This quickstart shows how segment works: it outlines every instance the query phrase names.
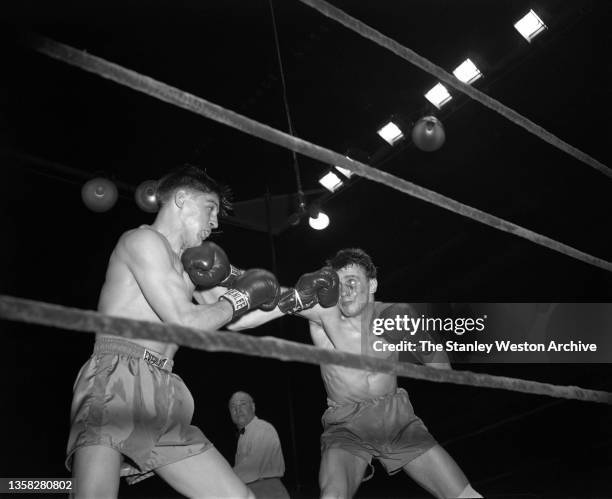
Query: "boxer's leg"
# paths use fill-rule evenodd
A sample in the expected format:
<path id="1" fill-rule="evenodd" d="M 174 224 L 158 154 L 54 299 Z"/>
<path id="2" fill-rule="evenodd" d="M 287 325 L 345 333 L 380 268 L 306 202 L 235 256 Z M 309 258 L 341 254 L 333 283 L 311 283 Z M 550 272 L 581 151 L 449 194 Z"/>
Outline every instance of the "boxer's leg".
<path id="1" fill-rule="evenodd" d="M 203 452 L 170 464 L 155 469 L 156 473 L 178 492 L 188 497 L 205 497 L 247 499 L 255 499 L 254 495 L 238 477 L 220 453 L 214 448 L 210 448 Z"/>
<path id="2" fill-rule="evenodd" d="M 121 454 L 111 447 L 100 445 L 88 445 L 77 449 L 74 454 L 73 471 L 73 498 L 96 498 L 102 499 L 116 498 L 118 493 L 119 485 L 120 468 L 122 460 Z"/>
<path id="3" fill-rule="evenodd" d="M 319 476 L 319 480 L 321 491 L 321 497 L 327 499 L 343 499 L 352 497 L 357 490 L 362 480 L 368 462 L 362 458 L 352 454 L 345 450 L 336 447 L 325 450 L 322 456 Z"/>
<path id="4" fill-rule="evenodd" d="M 406 473 L 424 488 L 438 498 L 448 498 L 467 497 L 462 495 L 469 485 L 467 478 L 454 460 L 440 445 L 436 445 L 404 466 L 403 468 Z M 469 497 L 483 497 L 477 494 Z"/>

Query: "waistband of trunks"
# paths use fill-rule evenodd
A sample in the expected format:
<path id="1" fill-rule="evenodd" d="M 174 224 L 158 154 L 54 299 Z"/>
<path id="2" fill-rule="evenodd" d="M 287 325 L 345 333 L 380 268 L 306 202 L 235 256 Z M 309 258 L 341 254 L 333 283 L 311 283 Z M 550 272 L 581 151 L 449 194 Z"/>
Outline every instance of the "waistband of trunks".
<path id="1" fill-rule="evenodd" d="M 100 337 L 96 339 L 94 347 L 94 354 L 101 353 L 113 353 L 126 355 L 143 360 L 148 363 L 158 368 L 171 372 L 173 367 L 173 361 L 165 356 L 155 351 L 129 341 L 117 338 Z"/>
<path id="2" fill-rule="evenodd" d="M 333 408 L 338 408 L 348 406 L 363 405 L 367 405 L 376 403 L 383 400 L 403 394 L 407 394 L 406 390 L 402 388 L 396 388 L 395 392 L 391 392 L 381 396 L 369 399 L 358 400 L 354 401 L 349 401 L 342 403 L 338 403 L 328 398 L 327 397 L 327 401 L 328 407 Z"/>

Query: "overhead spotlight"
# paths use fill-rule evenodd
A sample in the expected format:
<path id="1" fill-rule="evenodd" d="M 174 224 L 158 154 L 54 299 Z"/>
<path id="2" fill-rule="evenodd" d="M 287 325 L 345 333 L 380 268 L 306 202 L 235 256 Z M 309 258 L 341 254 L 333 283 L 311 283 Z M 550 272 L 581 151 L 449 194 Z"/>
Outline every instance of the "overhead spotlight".
<path id="1" fill-rule="evenodd" d="M 81 194 L 84 204 L 91 210 L 95 212 L 105 212 L 111 209 L 116 203 L 118 196 L 118 191 L 116 185 L 111 181 L 102 177 L 97 177 L 86 182 L 81 189 Z"/>
<path id="2" fill-rule="evenodd" d="M 425 98 L 435 106 L 439 109 L 444 105 L 449 102 L 452 98 L 445 86 L 440 83 L 438 83 L 433 87 L 425 94 Z"/>
<path id="3" fill-rule="evenodd" d="M 322 230 L 326 228 L 329 224 L 329 217 L 322 211 L 318 210 L 314 217 L 312 213 L 309 219 L 309 223 L 310 227 L 316 230 Z"/>
<path id="4" fill-rule="evenodd" d="M 482 73 L 472 61 L 468 58 L 459 65 L 452 73 L 461 81 L 467 84 L 470 84 L 482 77 Z"/>
<path id="5" fill-rule="evenodd" d="M 529 42 L 544 30 L 547 28 L 546 26 L 537 14 L 531 9 L 524 17 L 514 24 L 515 29 Z"/>
<path id="6" fill-rule="evenodd" d="M 353 174 L 352 170 L 335 165 L 328 171 L 319 179 L 319 183 L 331 192 L 335 192 L 344 184 L 344 180 L 350 179 Z"/>
<path id="7" fill-rule="evenodd" d="M 399 126 L 393 121 L 389 121 L 389 122 L 379 129 L 377 132 L 379 136 L 392 146 L 398 142 L 403 139 L 404 135 Z"/>
<path id="8" fill-rule="evenodd" d="M 353 175 L 353 172 L 350 170 L 336 165 L 333 167 L 337 170 L 348 179 L 349 178 Z"/>
<path id="9" fill-rule="evenodd" d="M 343 181 L 333 170 L 329 170 L 324 176 L 319 179 L 319 183 L 331 192 L 335 192 L 338 189 L 343 185 Z"/>
<path id="10" fill-rule="evenodd" d="M 356 147 L 349 147 L 344 153 L 345 157 L 350 160 L 367 164 L 371 161 L 368 153 Z M 335 165 L 335 169 L 339 171 L 343 176 L 349 179 L 354 175 L 354 172 L 346 168 Z M 396 116 L 393 117 L 394 122 L 397 122 L 398 126 L 405 130 L 405 123 L 403 118 Z"/>

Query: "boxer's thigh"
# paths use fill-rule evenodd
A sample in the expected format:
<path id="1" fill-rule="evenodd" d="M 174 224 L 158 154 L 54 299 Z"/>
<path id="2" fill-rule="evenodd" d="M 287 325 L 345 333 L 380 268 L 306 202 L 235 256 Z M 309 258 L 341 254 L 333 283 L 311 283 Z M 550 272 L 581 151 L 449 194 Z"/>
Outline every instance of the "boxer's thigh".
<path id="1" fill-rule="evenodd" d="M 403 468 L 406 473 L 424 488 L 437 497 L 458 497 L 463 491 L 468 484 L 467 478 L 454 460 L 440 445 L 436 445 L 407 464 Z"/>
<path id="2" fill-rule="evenodd" d="M 361 482 L 366 468 L 368 464 L 367 460 L 339 447 L 333 447 L 325 450 L 322 455 L 319 476 L 319 481 L 321 489 L 321 497 L 326 498 L 341 498 L 352 497 L 357 490 Z"/>
<path id="3" fill-rule="evenodd" d="M 254 499 L 253 495 L 246 486 L 238 477 L 220 453 L 214 448 L 209 448 L 203 452 L 155 469 L 156 473 L 178 492 L 188 497 L 245 498 Z"/>

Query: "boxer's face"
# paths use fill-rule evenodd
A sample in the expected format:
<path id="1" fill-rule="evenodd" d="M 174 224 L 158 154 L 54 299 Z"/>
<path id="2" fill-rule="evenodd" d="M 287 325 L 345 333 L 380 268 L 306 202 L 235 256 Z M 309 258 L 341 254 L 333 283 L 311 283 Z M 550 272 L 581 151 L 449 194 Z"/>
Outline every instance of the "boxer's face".
<path id="1" fill-rule="evenodd" d="M 186 195 L 183 202 L 181 213 L 183 223 L 185 240 L 185 248 L 198 246 L 208 237 L 213 229 L 218 227 L 219 197 L 214 193 L 193 192 Z"/>
<path id="2" fill-rule="evenodd" d="M 376 279 L 369 279 L 366 275 L 365 270 L 360 265 L 350 265 L 339 270 L 338 273 L 340 284 L 340 297 L 338 306 L 342 314 L 347 317 L 352 317 L 357 315 L 362 312 L 369 302 L 373 300 L 373 294 L 376 289 Z"/>
<path id="3" fill-rule="evenodd" d="M 252 399 L 247 393 L 239 392 L 234 394 L 230 400 L 229 407 L 231 418 L 235 425 L 239 428 L 245 427 L 253 418 L 255 414 L 255 407 Z"/>

